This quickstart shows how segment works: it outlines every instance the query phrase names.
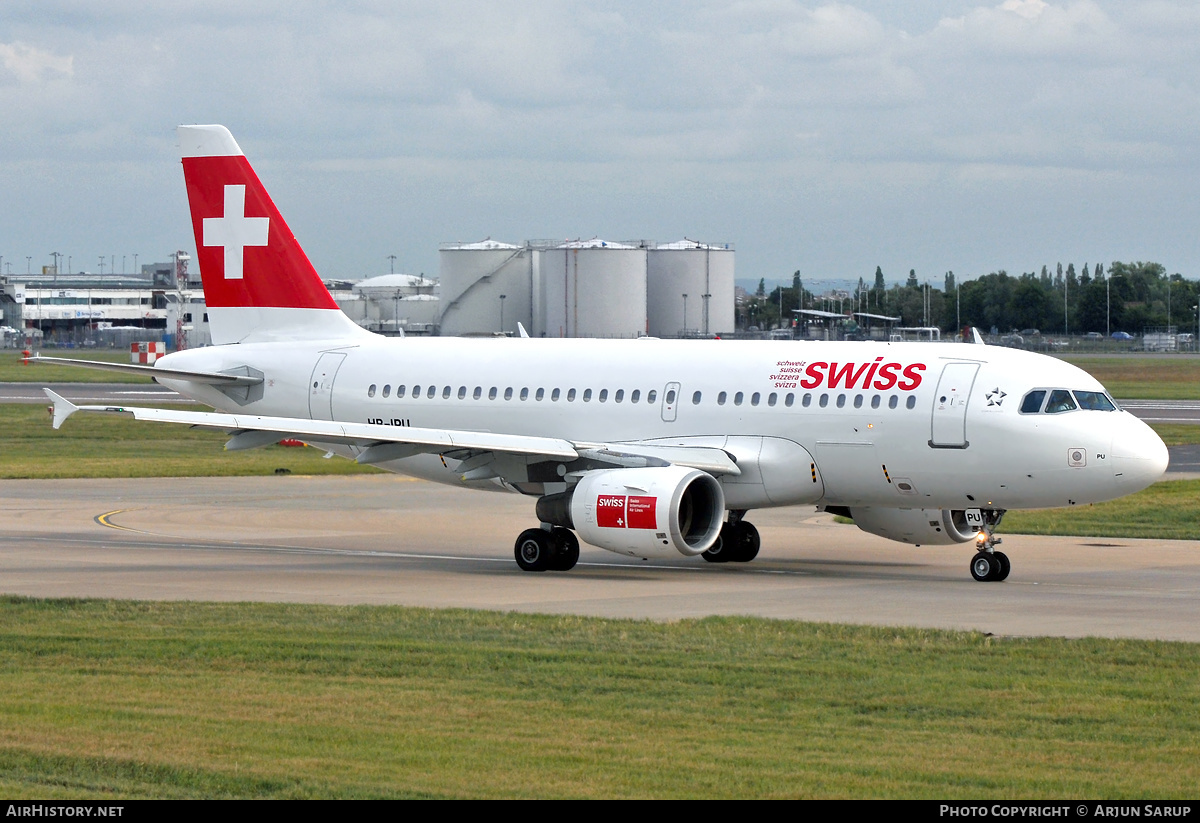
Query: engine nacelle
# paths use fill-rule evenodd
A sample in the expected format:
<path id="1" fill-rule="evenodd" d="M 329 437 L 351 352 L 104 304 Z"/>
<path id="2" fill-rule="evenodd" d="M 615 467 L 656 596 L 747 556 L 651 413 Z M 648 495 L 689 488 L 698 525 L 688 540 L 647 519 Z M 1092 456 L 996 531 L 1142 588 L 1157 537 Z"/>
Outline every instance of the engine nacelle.
<path id="1" fill-rule="evenodd" d="M 695 556 L 711 548 L 719 536 L 725 512 L 723 489 L 714 477 L 700 470 L 677 466 L 602 470 L 586 474 L 571 492 L 569 502 L 570 524 L 558 523 L 575 529 L 579 538 L 590 544 L 613 552 L 636 557 Z M 543 498 L 538 505 L 539 516 L 555 507 L 550 498 Z"/>
<path id="2" fill-rule="evenodd" d="M 911 509 L 901 509 L 870 507 L 850 508 L 850 515 L 858 527 L 864 531 L 896 541 L 917 545 L 946 545 L 966 542 L 977 538 L 978 530 L 968 525 L 965 510 Z"/>

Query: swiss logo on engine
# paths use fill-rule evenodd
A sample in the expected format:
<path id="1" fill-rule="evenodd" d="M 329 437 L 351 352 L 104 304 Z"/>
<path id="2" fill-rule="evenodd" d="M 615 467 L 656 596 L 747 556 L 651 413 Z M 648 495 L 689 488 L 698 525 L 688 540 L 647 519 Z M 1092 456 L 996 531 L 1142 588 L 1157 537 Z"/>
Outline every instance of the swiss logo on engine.
<path id="1" fill-rule="evenodd" d="M 598 495 L 596 503 L 596 522 L 599 527 L 614 528 L 657 529 L 656 511 L 658 498 L 646 496 Z"/>

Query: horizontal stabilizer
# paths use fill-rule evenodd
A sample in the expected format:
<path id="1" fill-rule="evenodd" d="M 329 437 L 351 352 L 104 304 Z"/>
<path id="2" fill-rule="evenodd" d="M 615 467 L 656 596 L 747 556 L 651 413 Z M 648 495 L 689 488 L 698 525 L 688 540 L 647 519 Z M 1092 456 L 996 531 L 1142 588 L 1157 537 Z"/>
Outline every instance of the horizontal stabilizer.
<path id="1" fill-rule="evenodd" d="M 201 372 L 164 368 L 151 365 L 143 365 L 128 363 L 113 363 L 89 360 L 51 357 L 35 355 L 25 361 L 29 363 L 55 363 L 155 378 L 173 378 L 192 382 L 217 386 L 252 386 L 263 382 L 263 377 L 210 372 Z"/>

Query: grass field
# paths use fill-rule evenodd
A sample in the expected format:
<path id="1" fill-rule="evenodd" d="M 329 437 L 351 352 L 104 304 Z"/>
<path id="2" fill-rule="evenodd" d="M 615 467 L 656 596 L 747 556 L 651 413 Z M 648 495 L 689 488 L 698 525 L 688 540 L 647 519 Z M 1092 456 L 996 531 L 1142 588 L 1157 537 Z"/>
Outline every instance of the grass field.
<path id="1" fill-rule="evenodd" d="M 0 353 L 0 382 L 31 382 L 42 383 L 65 382 L 98 383 L 151 383 L 150 378 L 88 368 L 44 363 L 24 365 L 20 350 L 5 350 Z M 56 349 L 48 349 L 40 352 L 46 356 L 120 363 L 130 363 L 129 351 Z"/>
<path id="2" fill-rule="evenodd" d="M 126 416 L 78 413 L 65 422 L 60 430 L 53 430 L 46 406 L 36 405 L 0 404 L 0 431 L 4 432 L 0 458 L 0 479 L 40 479 L 89 477 L 232 476 L 272 474 L 280 470 L 297 474 L 342 474 L 380 471 L 340 458 L 323 459 L 323 452 L 313 448 L 293 448 L 277 446 L 234 452 L 223 451 L 226 434 L 169 424 L 140 423 Z"/>
<path id="3" fill-rule="evenodd" d="M 1200 480 L 1177 480 L 1157 483 L 1142 492 L 1112 501 L 1078 507 L 1042 510 L 1010 511 L 1004 517 L 999 531 L 1005 533 L 1194 540 L 1200 538 Z"/>
<path id="4" fill-rule="evenodd" d="M 1200 399 L 1200 358 L 1180 356 L 1143 356 L 1130 355 L 1108 357 L 1070 356 L 1063 359 L 1087 371 L 1099 380 L 1114 397 L 1122 399 Z"/>
<path id="5" fill-rule="evenodd" d="M 1002 639 L 971 633 L 837 626 L 741 618 L 715 618 L 668 623 L 376 607 L 8 600 L 0 600 L 0 794 L 11 798 L 128 797 L 673 797 L 1177 798 L 1194 796 L 1200 775 L 1200 645 L 1112 640 Z"/>

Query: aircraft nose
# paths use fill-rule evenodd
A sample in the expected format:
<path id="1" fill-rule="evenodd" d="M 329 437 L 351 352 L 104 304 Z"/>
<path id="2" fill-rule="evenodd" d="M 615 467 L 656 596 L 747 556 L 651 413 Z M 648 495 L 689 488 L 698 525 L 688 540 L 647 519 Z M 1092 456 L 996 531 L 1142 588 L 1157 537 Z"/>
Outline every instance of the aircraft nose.
<path id="1" fill-rule="evenodd" d="M 1150 427 L 1127 412 L 1122 412 L 1127 416 L 1115 434 L 1112 448 L 1116 480 L 1125 494 L 1141 490 L 1160 479 L 1168 466 L 1169 456 L 1167 448 L 1161 439 Z"/>

